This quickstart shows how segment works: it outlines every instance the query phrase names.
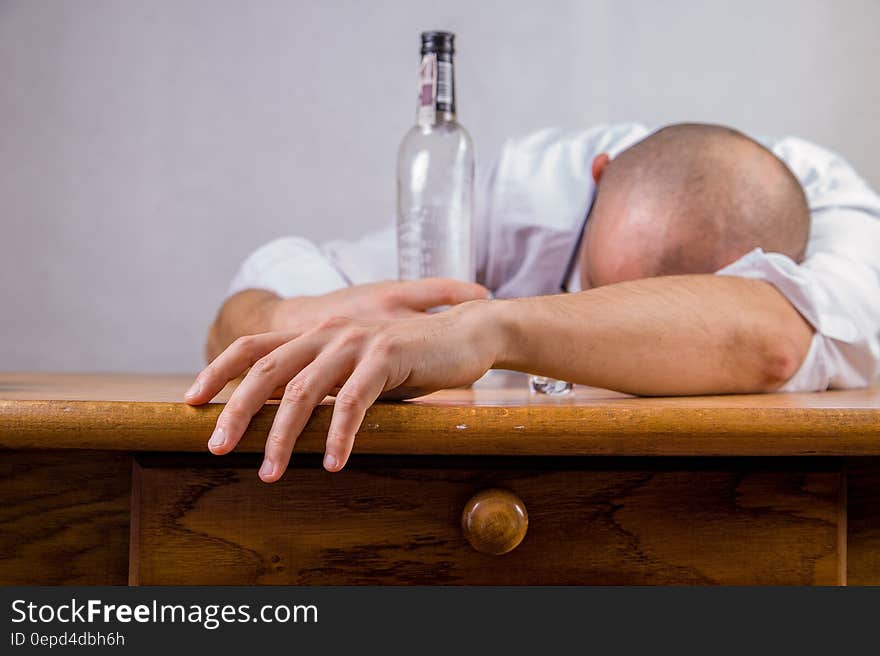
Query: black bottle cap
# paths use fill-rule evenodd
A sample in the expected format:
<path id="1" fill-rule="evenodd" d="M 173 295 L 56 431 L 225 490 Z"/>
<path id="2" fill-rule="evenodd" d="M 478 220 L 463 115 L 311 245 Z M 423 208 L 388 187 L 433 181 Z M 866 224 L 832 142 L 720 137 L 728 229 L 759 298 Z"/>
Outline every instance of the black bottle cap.
<path id="1" fill-rule="evenodd" d="M 441 31 L 428 31 L 421 34 L 421 39 L 422 43 L 421 50 L 422 55 L 430 53 L 445 54 L 454 55 L 454 33 Z"/>

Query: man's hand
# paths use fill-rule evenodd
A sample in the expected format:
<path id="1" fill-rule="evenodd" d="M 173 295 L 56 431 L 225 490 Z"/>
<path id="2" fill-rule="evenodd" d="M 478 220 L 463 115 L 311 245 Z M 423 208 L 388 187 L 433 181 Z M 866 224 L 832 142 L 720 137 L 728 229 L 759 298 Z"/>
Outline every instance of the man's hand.
<path id="1" fill-rule="evenodd" d="M 470 384 L 484 374 L 500 357 L 502 344 L 498 330 L 487 329 L 485 308 L 495 302 L 473 301 L 434 315 L 418 314 L 418 310 L 461 298 L 447 293 L 432 293 L 431 287 L 405 283 L 397 286 L 396 300 L 387 302 L 386 313 L 410 318 L 359 320 L 336 316 L 303 333 L 271 332 L 238 339 L 199 374 L 185 401 L 194 405 L 209 402 L 228 382 L 251 368 L 222 411 L 208 446 L 214 454 L 224 454 L 235 448 L 253 416 L 280 386 L 286 388 L 266 443 L 265 458 L 259 474 L 263 482 L 276 482 L 287 468 L 295 442 L 316 406 L 328 395 L 335 392 L 336 399 L 326 444 L 324 467 L 330 471 L 339 471 L 348 460 L 357 432 L 369 406 L 381 396 L 400 399 L 422 395 L 440 389 Z M 362 299 L 353 298 L 352 309 Z"/>
<path id="2" fill-rule="evenodd" d="M 489 291 L 481 285 L 442 278 L 431 278 L 412 281 L 386 281 L 353 286 L 318 296 L 305 296 L 283 299 L 269 291 L 252 289 L 240 292 L 226 301 L 209 332 L 206 348 L 207 359 L 212 360 L 239 336 L 275 331 L 304 333 L 328 318 L 342 316 L 360 320 L 412 318 L 433 307 L 455 305 L 471 300 L 486 299 Z"/>
<path id="3" fill-rule="evenodd" d="M 251 419 L 277 387 L 287 385 L 266 445 L 266 458 L 260 476 L 265 481 L 277 481 L 286 467 L 296 439 L 317 403 L 338 388 L 325 454 L 325 468 L 335 472 L 345 464 L 366 409 L 379 397 L 405 398 L 473 382 L 491 367 L 517 370 L 593 386 L 644 395 L 670 395 L 767 392 L 778 389 L 798 370 L 811 344 L 813 329 L 779 291 L 764 281 L 716 275 L 689 275 L 652 278 L 610 285 L 578 293 L 498 301 L 472 301 L 434 315 L 392 320 L 359 321 L 343 318 L 330 319 L 304 333 L 275 332 L 239 339 L 201 373 L 186 400 L 193 404 L 207 403 L 230 380 L 254 365 L 221 414 L 209 446 L 214 453 L 226 453 L 235 447 Z"/>

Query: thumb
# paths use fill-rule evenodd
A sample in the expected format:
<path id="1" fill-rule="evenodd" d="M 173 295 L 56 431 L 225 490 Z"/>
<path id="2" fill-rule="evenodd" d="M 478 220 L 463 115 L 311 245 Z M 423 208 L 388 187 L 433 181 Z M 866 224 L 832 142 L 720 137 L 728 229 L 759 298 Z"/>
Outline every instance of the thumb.
<path id="1" fill-rule="evenodd" d="M 445 305 L 454 305 L 472 300 L 488 299 L 489 295 L 489 290 L 480 284 L 465 282 L 447 278 L 427 278 L 425 279 L 401 282 L 398 290 L 402 304 L 412 310 L 426 310 L 430 308 Z"/>

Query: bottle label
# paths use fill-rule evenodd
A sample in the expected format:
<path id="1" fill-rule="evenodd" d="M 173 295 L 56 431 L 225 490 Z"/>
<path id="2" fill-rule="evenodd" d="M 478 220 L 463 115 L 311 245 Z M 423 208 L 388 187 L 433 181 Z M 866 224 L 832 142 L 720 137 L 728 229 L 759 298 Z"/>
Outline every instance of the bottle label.
<path id="1" fill-rule="evenodd" d="M 453 90 L 452 63 L 447 61 L 437 61 L 437 68 L 438 72 L 437 81 L 436 107 L 438 111 L 445 112 L 454 112 L 453 95 Z"/>
<path id="2" fill-rule="evenodd" d="M 438 81 L 438 65 L 436 53 L 428 53 L 423 56 L 419 69 L 418 83 L 419 87 L 418 120 L 418 125 L 433 125 L 436 119 Z"/>

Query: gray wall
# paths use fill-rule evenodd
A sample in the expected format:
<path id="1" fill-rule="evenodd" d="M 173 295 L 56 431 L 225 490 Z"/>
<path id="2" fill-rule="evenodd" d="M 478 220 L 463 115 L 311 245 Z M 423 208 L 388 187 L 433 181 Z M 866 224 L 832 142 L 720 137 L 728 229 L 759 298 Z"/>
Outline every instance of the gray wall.
<path id="1" fill-rule="evenodd" d="M 459 33 L 458 80 L 460 118 L 475 137 L 478 154 L 489 154 L 507 136 L 548 125 L 585 126 L 604 121 L 639 120 L 652 123 L 689 119 L 725 122 L 759 134 L 798 134 L 843 152 L 875 186 L 880 186 L 880 86 L 878 82 L 880 1 L 812 1 L 650 2 L 646 0 L 478 2 L 474 0 L 363 2 L 0 0 L 0 317 L 0 369 L 190 371 L 200 366 L 203 335 L 239 262 L 253 248 L 277 235 L 295 233 L 315 239 L 359 234 L 392 216 L 394 150 L 413 119 L 417 37 L 421 29 L 448 28 Z"/>

